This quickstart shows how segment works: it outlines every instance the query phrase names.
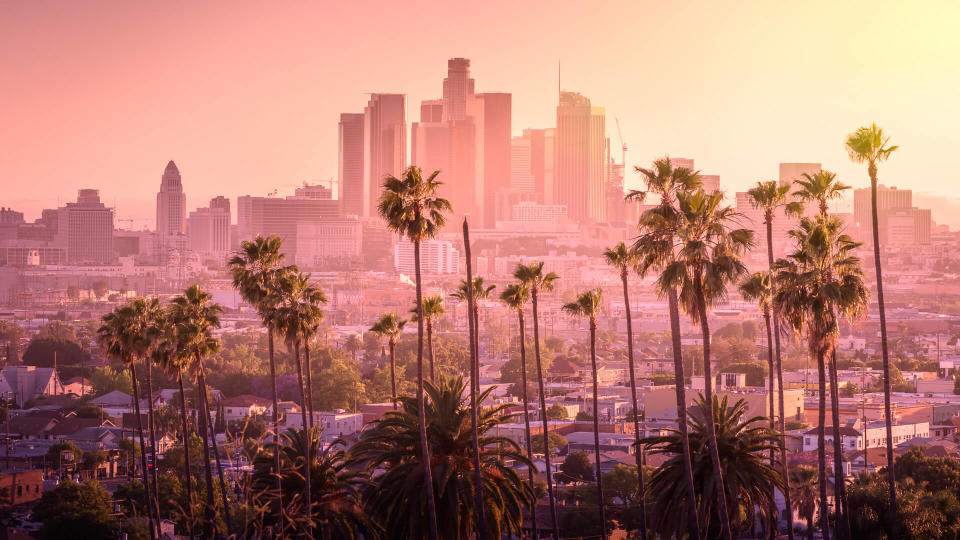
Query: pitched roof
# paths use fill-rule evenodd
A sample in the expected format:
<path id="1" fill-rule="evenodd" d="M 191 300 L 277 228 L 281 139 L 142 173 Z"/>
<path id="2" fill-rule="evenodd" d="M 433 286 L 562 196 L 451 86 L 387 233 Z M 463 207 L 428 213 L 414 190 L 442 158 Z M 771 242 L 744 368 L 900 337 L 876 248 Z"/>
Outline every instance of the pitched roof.
<path id="1" fill-rule="evenodd" d="M 83 418 L 72 416 L 58 423 L 50 432 L 50 436 L 71 436 L 82 429 L 92 427 L 98 427 L 104 424 L 99 418 Z"/>
<path id="2" fill-rule="evenodd" d="M 115 390 L 93 399 L 89 401 L 92 404 L 103 406 L 129 406 L 133 405 L 133 400 L 132 396 L 118 390 Z"/>
<path id="3" fill-rule="evenodd" d="M 261 397 L 249 394 L 243 394 L 237 396 L 223 399 L 221 403 L 225 406 L 240 407 L 249 407 L 253 405 L 267 407 L 271 405 L 271 401 Z"/>

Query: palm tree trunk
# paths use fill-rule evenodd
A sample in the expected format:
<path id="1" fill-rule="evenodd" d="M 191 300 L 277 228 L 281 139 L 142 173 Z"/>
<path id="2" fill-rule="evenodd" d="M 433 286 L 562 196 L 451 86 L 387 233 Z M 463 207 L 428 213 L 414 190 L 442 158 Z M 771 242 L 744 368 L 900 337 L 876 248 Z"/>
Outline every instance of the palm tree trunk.
<path id="1" fill-rule="evenodd" d="M 433 322 L 432 317 L 426 320 L 427 339 L 430 357 L 430 378 L 431 382 L 435 382 L 435 351 L 433 339 Z"/>
<path id="2" fill-rule="evenodd" d="M 606 514 L 603 494 L 599 430 L 598 379 L 596 357 L 596 330 L 597 326 L 595 317 L 591 317 L 590 324 L 590 350 L 592 370 L 593 400 L 593 424 L 595 452 L 595 468 L 598 502 L 600 513 L 601 536 L 603 540 L 607 540 L 606 525 Z"/>
<path id="3" fill-rule="evenodd" d="M 470 365 L 471 369 L 471 414 L 474 476 L 475 504 L 477 531 L 478 538 L 487 538 L 484 501 L 483 500 L 483 486 L 481 481 L 480 452 L 478 429 L 478 405 L 477 401 L 479 389 L 478 373 L 479 355 L 478 342 L 478 319 L 476 315 L 476 299 L 474 295 L 471 254 L 468 223 L 464 218 L 463 226 L 467 279 L 467 292 L 468 308 L 473 315 L 473 324 L 469 326 L 471 345 Z M 419 287 L 418 290 L 418 306 L 422 305 L 419 296 Z M 416 243 L 415 248 L 420 247 Z M 419 252 L 415 251 L 417 257 Z M 423 318 L 418 316 L 418 320 Z"/>
<path id="4" fill-rule="evenodd" d="M 281 484 L 280 469 L 279 414 L 279 406 L 278 391 L 274 345 L 274 333 L 272 329 L 268 327 L 268 351 L 272 392 L 272 416 L 274 449 L 273 452 L 275 477 L 275 486 L 276 494 L 273 502 L 275 518 L 278 528 L 277 533 L 282 535 L 284 530 L 284 523 L 282 507 L 282 495 Z"/>
<path id="5" fill-rule="evenodd" d="M 675 377 L 678 422 L 681 438 L 685 471 L 685 481 L 687 488 L 688 533 L 691 540 L 700 540 L 700 533 L 697 513 L 696 492 L 692 472 L 692 456 L 689 442 L 685 388 L 685 380 L 682 356 L 681 341 L 681 334 L 677 293 L 673 287 L 668 290 L 668 305 L 671 327 L 671 332 Z"/>
<path id="6" fill-rule="evenodd" d="M 312 520 L 312 504 L 310 467 L 311 467 L 309 435 L 308 418 L 306 403 L 307 396 L 305 391 L 302 360 L 300 352 L 300 342 L 294 342 L 295 356 L 300 394 L 303 405 L 301 408 L 301 414 L 305 444 L 304 451 L 304 498 L 306 502 L 304 509 L 308 525 Z"/>
<path id="7" fill-rule="evenodd" d="M 532 463 L 533 458 L 527 387 L 527 372 L 525 350 L 525 324 L 523 310 L 523 305 L 518 310 L 519 335 L 520 339 L 522 397 L 524 413 L 525 435 L 527 457 Z M 531 507 L 531 518 L 534 534 L 534 538 L 539 538 L 536 513 L 537 502 L 535 498 Z M 535 493 L 534 471 L 532 466 L 528 468 L 528 477 L 532 494 Z M 544 439 L 545 450 L 549 451 L 547 438 Z"/>
<path id="8" fill-rule="evenodd" d="M 787 511 L 787 526 L 788 540 L 794 540 L 794 529 L 793 516 L 785 438 L 785 402 L 782 369 L 779 318 L 772 317 L 773 334 L 776 357 L 777 381 L 778 392 L 780 443 L 781 462 L 784 485 L 783 494 Z M 771 300 L 775 295 L 776 290 L 775 275 L 773 270 L 774 262 L 772 232 L 772 213 L 768 213 L 766 217 L 767 247 L 769 273 L 770 293 Z"/>
<path id="9" fill-rule="evenodd" d="M 850 531 L 850 525 L 846 502 L 845 475 L 843 469 L 843 447 L 840 432 L 840 422 L 838 392 L 839 392 L 838 384 L 836 348 L 832 352 L 832 360 L 829 365 L 829 372 L 831 392 L 831 415 L 833 426 L 834 472 L 835 482 L 836 516 L 836 536 L 841 540 L 849 539 Z"/>
<path id="10" fill-rule="evenodd" d="M 719 457 L 714 416 L 713 391 L 713 382 L 710 352 L 710 333 L 702 282 L 698 273 L 694 283 L 699 319 L 702 335 L 703 346 L 704 392 L 708 410 L 704 412 L 708 438 L 710 456 L 715 478 L 716 494 L 718 515 L 724 540 L 732 540 L 730 528 L 723 474 Z"/>
<path id="11" fill-rule="evenodd" d="M 193 506 L 193 493 L 192 470 L 189 446 L 190 437 L 189 424 L 187 416 L 187 409 L 182 370 L 178 370 L 178 381 L 181 397 L 181 411 L 182 435 L 184 443 L 184 455 L 185 465 L 187 502 L 188 506 L 188 530 L 189 536 L 192 540 L 194 536 L 193 525 L 194 521 Z"/>
<path id="12" fill-rule="evenodd" d="M 231 533 L 231 524 L 227 494 L 228 484 L 226 483 L 218 448 L 216 440 L 216 434 L 214 425 L 210 418 L 210 407 L 207 400 L 205 376 L 202 368 L 199 375 L 200 383 L 205 389 L 202 395 L 203 403 L 203 411 L 207 418 L 207 424 L 209 428 L 218 477 L 221 488 L 221 501 L 223 505 L 223 510 L 226 530 L 228 535 Z"/>
<path id="13" fill-rule="evenodd" d="M 821 349 L 817 351 L 818 372 L 820 388 L 819 387 L 818 440 L 818 478 L 820 494 L 820 523 L 823 540 L 830 540 L 829 519 L 829 509 L 827 501 L 827 486 L 825 450 L 826 392 L 826 371 L 824 363 L 824 353 Z"/>
<path id="14" fill-rule="evenodd" d="M 767 336 L 768 354 L 768 363 L 769 389 L 768 393 L 769 409 L 769 426 L 771 431 L 776 431 L 775 421 L 776 415 L 774 405 L 774 395 L 775 391 L 774 376 L 774 356 L 772 340 L 771 317 L 771 311 L 769 306 L 766 306 L 763 313 L 764 317 Z M 772 505 L 768 535 L 771 539 L 776 537 L 778 526 L 778 513 L 775 500 Z M 769 457 L 771 468 L 776 469 L 777 465 L 772 447 L 769 453 Z"/>
<path id="15" fill-rule="evenodd" d="M 145 489 L 146 499 L 151 532 L 151 537 L 155 540 L 159 537 L 158 529 L 159 525 L 159 518 L 153 498 L 153 493 L 150 488 L 148 467 L 146 457 L 145 439 L 141 414 L 139 388 L 136 371 L 136 362 L 134 358 L 130 363 L 132 387 L 138 434 L 141 447 L 141 456 L 142 476 Z M 154 461 L 157 456 L 153 456 Z"/>
<path id="16" fill-rule="evenodd" d="M 152 368 L 152 363 L 148 358 L 144 358 L 147 385 L 148 411 L 148 417 L 149 439 L 151 447 L 151 454 L 154 460 L 151 472 L 151 476 L 153 495 L 153 499 L 159 523 L 159 498 L 157 468 L 157 453 L 156 434 L 155 419 L 153 401 Z"/>
<path id="17" fill-rule="evenodd" d="M 554 539 L 560 539 L 559 523 L 556 505 L 548 440 L 549 429 L 545 399 L 545 391 L 541 359 L 539 339 L 538 300 L 538 289 L 534 286 L 531 291 L 533 318 L 534 340 L 535 355 L 537 370 L 540 411 L 545 450 L 545 462 L 549 500 L 551 516 L 552 534 Z"/>
<path id="18" fill-rule="evenodd" d="M 304 339 L 303 347 L 304 353 L 304 366 L 306 377 L 306 403 L 308 415 L 308 425 L 311 430 L 314 426 L 314 409 L 312 393 L 312 368 L 310 358 L 309 336 Z"/>
<path id="19" fill-rule="evenodd" d="M 621 272 L 621 277 L 626 314 L 627 336 L 627 349 L 632 403 L 634 415 L 635 445 L 636 449 L 635 453 L 638 476 L 639 510 L 639 526 L 641 539 L 647 538 L 643 475 L 641 438 L 640 434 L 639 411 L 636 384 L 633 343 L 632 319 L 628 291 L 628 274 L 625 267 Z"/>
<path id="20" fill-rule="evenodd" d="M 394 337 L 390 337 L 388 341 L 390 352 L 390 363 L 391 385 L 392 401 L 394 410 L 397 410 L 397 400 L 396 377 L 395 369 L 396 365 L 395 356 L 395 351 L 396 345 Z"/>
<path id="21" fill-rule="evenodd" d="M 427 517 L 430 534 L 430 538 L 434 540 L 438 539 L 436 504 L 432 474 L 432 467 L 427 436 L 423 374 L 424 330 L 421 265 L 420 256 L 420 240 L 414 240 L 414 254 L 416 285 L 416 304 L 418 311 L 417 384 L 417 395 L 420 443 L 424 470 L 424 480 L 426 485 L 427 509 L 428 513 Z M 478 518 L 480 534 L 481 538 L 485 537 L 483 525 L 482 500 L 478 497 L 477 504 L 480 511 Z M 477 450 L 477 436 L 476 407 L 474 402 L 473 419 L 473 432 L 475 453 Z M 479 456 L 476 452 L 474 462 L 477 467 Z M 479 466 L 474 477 L 479 478 Z M 469 243 L 467 243 L 467 254 L 469 258 Z M 482 493 L 478 484 L 478 496 Z M 468 258 L 467 264 L 468 270 L 470 267 Z"/>
<path id="22" fill-rule="evenodd" d="M 890 519 L 890 540 L 898 540 L 899 534 L 899 524 L 897 510 L 896 479 L 893 446 L 891 399 L 889 361 L 881 260 L 879 240 L 877 191 L 877 174 L 875 162 L 870 162 L 868 170 L 871 181 L 873 244 L 877 290 L 877 297 L 880 323 L 885 417 L 887 449 L 887 475 L 890 505 L 889 511 Z"/>
<path id="23" fill-rule="evenodd" d="M 213 492 L 214 486 L 211 467 L 211 459 L 209 445 L 208 412 L 202 410 L 205 406 L 204 394 L 207 389 L 198 376 L 197 385 L 198 425 L 203 443 L 204 457 L 204 469 L 206 492 L 206 512 L 205 510 L 207 536 L 211 538 L 216 534 L 216 529 L 214 509 L 215 508 Z"/>

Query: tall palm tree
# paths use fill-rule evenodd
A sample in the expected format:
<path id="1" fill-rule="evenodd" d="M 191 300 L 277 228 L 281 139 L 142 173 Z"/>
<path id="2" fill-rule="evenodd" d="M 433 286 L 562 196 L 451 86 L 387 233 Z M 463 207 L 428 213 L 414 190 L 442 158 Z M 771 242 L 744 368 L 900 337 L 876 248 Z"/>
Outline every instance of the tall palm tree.
<path id="1" fill-rule="evenodd" d="M 207 507 L 207 522 L 212 533 L 216 527 L 213 521 L 214 504 L 213 500 L 214 486 L 212 475 L 210 449 L 210 408 L 206 398 L 208 392 L 206 383 L 204 359 L 218 352 L 220 348 L 220 342 L 213 334 L 213 330 L 220 327 L 220 314 L 223 308 L 218 304 L 212 303 L 212 296 L 197 285 L 193 285 L 171 301 L 171 315 L 175 324 L 179 350 L 193 360 L 189 370 L 196 378 L 198 394 L 198 426 L 203 440 Z M 226 494 L 226 485 L 221 485 L 221 492 L 226 527 L 230 528 L 229 507 Z M 214 447 L 216 452 L 216 441 Z"/>
<path id="2" fill-rule="evenodd" d="M 514 273 L 514 278 L 529 289 L 532 305 L 534 337 L 534 347 L 537 370 L 538 390 L 540 405 L 540 415 L 544 440 L 548 440 L 549 430 L 545 397 L 546 397 L 541 358 L 539 332 L 538 299 L 540 291 L 551 292 L 560 276 L 552 272 L 543 272 L 544 262 L 534 262 L 526 265 L 519 263 Z M 559 538 L 560 534 L 555 494 L 549 448 L 544 453 L 551 518 L 552 533 L 554 538 Z"/>
<path id="3" fill-rule="evenodd" d="M 158 447 L 156 441 L 156 428 L 153 393 L 152 370 L 153 366 L 152 351 L 155 344 L 155 337 L 152 331 L 155 320 L 161 316 L 162 309 L 158 299 L 135 298 L 129 304 L 134 314 L 136 327 L 141 334 L 139 355 L 143 358 L 146 383 L 146 391 L 148 412 L 147 417 L 151 458 L 153 462 L 151 469 L 151 478 L 154 502 L 159 506 L 159 496 L 156 460 L 158 453 Z"/>
<path id="4" fill-rule="evenodd" d="M 841 198 L 850 187 L 838 181 L 836 174 L 826 170 L 822 170 L 814 174 L 803 173 L 803 180 L 796 182 L 800 187 L 793 195 L 806 204 L 815 204 L 821 217 L 828 216 L 829 201 Z M 843 464 L 842 441 L 840 434 L 839 392 L 836 349 L 834 349 L 827 365 L 830 391 L 834 469 L 835 478 L 844 478 Z M 845 482 L 834 482 L 834 490 L 837 503 L 838 525 L 838 537 L 848 538 L 850 529 Z"/>
<path id="5" fill-rule="evenodd" d="M 167 375 L 177 379 L 181 398 L 180 409 L 181 428 L 184 453 L 187 504 L 186 511 L 189 537 L 193 539 L 193 524 L 195 520 L 193 509 L 194 502 L 192 468 L 189 443 L 191 432 L 188 417 L 186 398 L 183 382 L 183 372 L 191 367 L 192 359 L 188 356 L 183 354 L 177 344 L 176 330 L 170 309 L 165 309 L 155 320 L 152 329 L 154 344 L 152 355 L 152 359 Z"/>
<path id="6" fill-rule="evenodd" d="M 240 251 L 230 259 L 229 264 L 234 287 L 238 290 L 242 298 L 257 310 L 267 331 L 268 341 L 268 354 L 272 395 L 272 413 L 273 441 L 275 445 L 279 445 L 279 405 L 274 340 L 276 329 L 270 325 L 266 318 L 267 313 L 274 307 L 277 299 L 275 292 L 280 277 L 290 271 L 282 265 L 284 256 L 280 251 L 282 242 L 278 236 L 263 237 L 259 235 L 252 241 L 245 241 L 241 243 Z M 280 479 L 277 475 L 275 483 L 276 497 L 274 501 L 275 518 L 282 531 L 283 523 Z M 280 455 L 274 452 L 274 469 L 280 471 Z"/>
<path id="7" fill-rule="evenodd" d="M 722 192 L 707 193 L 702 190 L 677 194 L 677 208 L 664 215 L 647 214 L 646 232 L 638 242 L 663 242 L 666 248 L 676 253 L 672 260 L 664 267 L 657 281 L 659 291 L 677 289 L 680 293 L 680 304 L 700 328 L 702 334 L 704 391 L 707 408 L 713 405 L 713 390 L 712 359 L 710 353 L 710 333 L 707 309 L 714 303 L 725 299 L 727 286 L 738 281 L 747 271 L 740 257 L 752 244 L 752 230 L 736 228 L 738 215 L 732 208 L 724 205 Z M 707 422 L 707 430 L 710 453 L 714 461 L 714 470 L 718 471 L 715 487 L 719 519 L 724 540 L 730 540 L 732 535 L 727 517 L 727 504 L 713 424 Z"/>
<path id="8" fill-rule="evenodd" d="M 363 348 L 363 343 L 359 334 L 354 333 L 349 335 L 346 339 L 344 346 L 345 350 L 351 354 L 351 359 L 355 362 L 359 361 L 357 355 Z"/>
<path id="9" fill-rule="evenodd" d="M 474 336 L 471 345 L 474 349 L 476 358 L 479 358 L 479 301 L 489 299 L 492 295 L 495 285 L 486 285 L 482 276 L 474 276 L 472 282 L 473 304 L 472 313 L 469 315 L 473 318 Z M 451 297 L 456 299 L 462 303 L 468 303 L 468 288 L 466 280 L 461 280 L 458 289 L 451 294 Z M 478 391 L 479 365 L 470 365 L 471 374 L 470 378 L 472 391 Z"/>
<path id="10" fill-rule="evenodd" d="M 426 325 L 427 346 L 430 357 L 430 380 L 435 381 L 435 351 L 433 337 L 434 322 L 445 313 L 444 298 L 440 295 L 431 295 L 423 298 L 423 302 L 422 311 L 423 311 Z M 416 320 L 418 311 L 416 307 L 411 309 L 412 320 Z"/>
<path id="11" fill-rule="evenodd" d="M 507 286 L 501 294 L 499 299 L 509 308 L 517 311 L 518 320 L 521 373 L 521 382 L 522 386 L 521 395 L 523 406 L 523 415 L 525 431 L 526 454 L 532 463 L 533 455 L 531 437 L 528 394 L 527 389 L 527 370 L 525 340 L 525 325 L 524 310 L 529 299 L 529 289 L 524 283 L 515 283 Z M 536 501 L 534 501 L 530 512 L 535 538 L 538 531 L 536 511 Z M 535 492 L 534 473 L 534 467 L 528 467 L 528 478 L 531 488 Z"/>
<path id="12" fill-rule="evenodd" d="M 778 260 L 775 265 L 775 275 L 779 286 L 773 299 L 774 308 L 796 333 L 805 333 L 810 355 L 816 359 L 819 373 L 819 408 L 818 447 L 820 503 L 821 509 L 827 509 L 826 492 L 825 423 L 826 395 L 826 373 L 825 362 L 836 346 L 838 331 L 838 317 L 859 317 L 866 309 L 868 292 L 864 284 L 860 261 L 851 254 L 860 245 L 842 232 L 842 222 L 829 216 L 802 220 L 799 229 L 790 232 L 796 243 L 796 250 L 785 259 Z M 821 527 L 824 538 L 830 537 L 826 511 L 821 511 Z"/>
<path id="13" fill-rule="evenodd" d="M 324 315 L 319 304 L 326 303 L 327 299 L 323 291 L 309 282 L 309 275 L 290 272 L 279 283 L 278 291 L 279 297 L 275 308 L 270 309 L 269 319 L 275 322 L 275 326 L 281 333 L 288 346 L 294 353 L 299 390 L 301 395 L 301 417 L 304 431 L 308 433 L 313 429 L 312 382 L 309 360 L 309 341 L 315 334 Z M 310 445 L 304 447 L 307 454 L 304 461 L 305 497 L 307 501 L 312 501 L 310 466 L 312 462 L 309 455 Z M 307 513 L 306 520 L 308 524 L 312 523 L 311 507 L 305 504 L 304 509 Z M 301 359 L 301 349 L 304 353 L 305 359 Z"/>
<path id="14" fill-rule="evenodd" d="M 867 163 L 871 187 L 873 244 L 877 290 L 877 298 L 880 322 L 883 375 L 887 452 L 887 478 L 889 486 L 890 508 L 891 540 L 897 540 L 899 536 L 899 523 L 897 515 L 897 499 L 895 478 L 894 459 L 892 448 L 892 420 L 888 346 L 879 237 L 877 196 L 878 188 L 878 163 L 886 161 L 892 153 L 899 148 L 895 145 L 890 145 L 890 138 L 874 123 L 869 126 L 861 127 L 846 137 L 845 145 L 851 160 L 857 163 Z"/>
<path id="15" fill-rule="evenodd" d="M 711 408 L 720 451 L 723 481 L 730 504 L 728 517 L 740 536 L 747 536 L 753 530 L 756 520 L 755 513 L 758 509 L 763 519 L 770 519 L 769 513 L 773 507 L 773 494 L 775 489 L 784 489 L 781 474 L 763 458 L 762 454 L 779 446 L 779 435 L 765 426 L 767 419 L 763 417 L 746 418 L 747 404 L 741 399 L 730 405 L 726 396 L 719 400 L 715 395 L 713 407 L 709 406 L 702 394 L 691 412 L 690 446 L 695 449 L 693 463 L 697 489 L 697 513 L 706 520 L 705 529 L 707 537 L 717 537 L 720 533 L 721 525 L 714 498 L 709 495 L 721 481 L 708 447 L 708 415 Z M 685 473 L 680 432 L 672 429 L 665 435 L 644 438 L 643 442 L 652 454 L 660 454 L 668 458 L 650 477 L 646 493 L 654 507 L 651 517 L 651 527 L 663 538 L 682 538 L 687 505 L 683 503 L 687 496 L 682 479 Z"/>
<path id="16" fill-rule="evenodd" d="M 505 404 L 482 409 L 477 423 L 480 436 L 480 484 L 485 495 L 481 507 L 488 528 L 485 536 L 473 535 L 478 517 L 475 502 L 475 477 L 473 467 L 472 412 L 465 395 L 466 385 L 462 377 L 450 378 L 441 374 L 436 383 L 425 382 L 425 390 L 428 395 L 426 417 L 428 423 L 432 476 L 439 483 L 436 488 L 440 538 L 456 540 L 482 539 L 491 540 L 521 533 L 523 509 L 532 504 L 533 492 L 508 462 L 533 467 L 519 446 L 510 438 L 497 435 L 498 426 L 513 420 Z M 416 398 L 404 396 L 400 410 L 388 412 L 362 433 L 359 440 L 350 450 L 354 458 L 371 470 L 384 470 L 382 474 L 375 476 L 367 498 L 369 511 L 393 538 L 425 538 L 429 529 L 422 518 L 426 504 L 423 495 L 428 477 L 424 473 L 424 458 L 419 445 L 419 407 Z M 481 393 L 480 400 L 488 399 L 491 389 Z"/>
<path id="17" fill-rule="evenodd" d="M 388 313 L 381 316 L 379 320 L 372 326 L 370 327 L 370 331 L 382 338 L 387 338 L 390 353 L 391 391 L 393 404 L 395 410 L 397 407 L 398 399 L 396 385 L 396 376 L 395 372 L 396 364 L 396 359 L 395 355 L 397 339 L 402 333 L 408 320 L 399 318 L 396 313 Z"/>
<path id="18" fill-rule="evenodd" d="M 640 441 L 641 436 L 639 418 L 639 410 L 636 386 L 632 320 L 628 288 L 628 274 L 631 269 L 636 269 L 639 262 L 639 254 L 626 246 L 624 242 L 619 242 L 616 246 L 604 250 L 604 258 L 607 263 L 618 270 L 620 275 L 623 291 L 627 331 L 627 350 L 631 391 L 631 402 L 634 412 L 633 419 L 634 423 L 637 472 L 638 480 L 638 492 L 643 494 L 644 486 L 642 456 Z M 639 511 L 639 526 L 641 538 L 647 539 L 645 501 L 641 496 L 638 503 Z"/>
<path id="19" fill-rule="evenodd" d="M 146 350 L 145 334 L 139 326 L 137 314 L 130 304 L 116 307 L 116 308 L 102 318 L 102 323 L 97 332 L 97 339 L 108 357 L 118 360 L 128 367 L 131 373 L 132 387 L 138 434 L 142 450 L 146 445 L 140 406 L 140 398 L 138 380 L 136 373 L 136 362 L 139 354 L 143 354 Z M 150 476 L 146 458 L 146 451 L 140 451 L 142 474 L 142 480 L 145 488 L 151 537 L 155 540 L 159 537 L 157 504 L 153 497 L 154 492 L 150 488 Z"/>
<path id="20" fill-rule="evenodd" d="M 650 169 L 636 167 L 644 184 L 644 190 L 631 190 L 625 198 L 643 203 L 650 194 L 659 198 L 659 205 L 645 211 L 638 225 L 640 236 L 631 247 L 641 255 L 640 269 L 645 272 L 649 269 L 662 269 L 675 259 L 672 240 L 668 236 L 662 240 L 647 235 L 655 230 L 650 228 L 668 224 L 674 215 L 677 196 L 682 193 L 699 188 L 701 184 L 699 173 L 684 167 L 673 168 L 669 156 L 655 161 Z M 660 291 L 661 298 L 666 295 L 670 320 L 679 429 L 682 449 L 682 458 L 685 466 L 684 483 L 687 489 L 686 505 L 687 503 L 688 533 L 691 540 L 700 540 L 700 534 L 696 513 L 696 499 L 693 479 L 691 450 L 688 439 L 685 380 L 682 355 L 678 297 L 676 288 L 671 287 L 664 291 Z"/>
<path id="21" fill-rule="evenodd" d="M 799 215 L 801 208 L 797 202 L 789 200 L 789 185 L 780 185 L 777 181 L 772 180 L 758 183 L 746 192 L 754 208 L 762 210 L 766 234 L 766 243 L 768 263 L 767 282 L 767 305 L 769 309 L 769 300 L 774 294 L 776 287 L 774 272 L 773 222 L 780 210 L 787 214 Z M 776 354 L 776 380 L 779 416 L 781 470 L 786 488 L 783 493 L 787 509 L 791 508 L 791 499 L 785 439 L 785 404 L 782 367 L 779 318 L 771 317 L 772 321 L 768 321 L 768 336 L 769 354 Z M 794 540 L 793 523 L 793 513 L 787 511 L 787 532 L 790 540 Z M 774 372 L 770 369 L 770 393 L 773 394 L 773 382 Z M 761 302 L 763 308 L 762 297 L 754 294 L 750 297 Z M 775 417 L 772 403 L 770 407 L 771 420 Z M 762 288 L 753 287 L 756 294 L 762 292 Z"/>
<path id="22" fill-rule="evenodd" d="M 807 520 L 807 540 L 813 540 L 815 527 L 814 519 L 817 509 L 818 474 L 816 468 L 807 466 L 798 466 L 790 469 L 790 476 L 793 505 L 790 510 L 796 509 L 802 517 Z"/>
<path id="23" fill-rule="evenodd" d="M 562 310 L 571 315 L 588 319 L 590 336 L 590 352 L 592 371 L 593 398 L 593 418 L 595 457 L 595 470 L 602 539 L 606 540 L 606 513 L 603 494 L 600 451 L 599 428 L 598 378 L 596 356 L 596 343 L 597 317 L 601 309 L 602 289 L 598 288 L 580 293 L 574 302 L 563 305 Z"/>
<path id="24" fill-rule="evenodd" d="M 387 176 L 384 181 L 383 190 L 378 205 L 378 212 L 389 228 L 413 243 L 416 290 L 416 305 L 419 310 L 423 305 L 420 249 L 422 241 L 435 237 L 446 223 L 446 214 L 452 210 L 449 201 L 436 195 L 441 183 L 436 180 L 440 170 L 434 172 L 424 179 L 418 166 L 409 166 L 401 178 Z M 424 417 L 423 360 L 424 316 L 418 316 L 417 380 L 417 395 L 420 405 L 421 447 L 424 456 L 429 456 L 429 451 Z M 431 539 L 437 540 L 437 515 L 429 464 L 427 460 L 423 465 L 427 481 L 426 494 L 428 499 L 427 514 Z"/>

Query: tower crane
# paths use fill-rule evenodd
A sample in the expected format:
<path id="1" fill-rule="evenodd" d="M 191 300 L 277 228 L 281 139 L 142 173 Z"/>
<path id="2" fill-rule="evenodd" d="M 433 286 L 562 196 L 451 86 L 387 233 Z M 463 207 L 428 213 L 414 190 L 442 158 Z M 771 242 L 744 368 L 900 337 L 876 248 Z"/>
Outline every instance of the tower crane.
<path id="1" fill-rule="evenodd" d="M 624 173 L 626 170 L 625 155 L 627 150 L 627 146 L 623 140 L 620 125 L 619 119 L 615 117 L 615 122 L 617 127 L 618 137 L 621 145 L 622 155 L 622 159 L 621 163 L 624 168 Z"/>

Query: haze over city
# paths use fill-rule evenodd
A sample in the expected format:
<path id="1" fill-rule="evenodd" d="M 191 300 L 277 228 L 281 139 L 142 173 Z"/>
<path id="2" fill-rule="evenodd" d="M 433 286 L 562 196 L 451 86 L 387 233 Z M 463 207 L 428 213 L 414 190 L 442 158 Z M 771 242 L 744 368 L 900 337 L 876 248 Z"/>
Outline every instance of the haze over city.
<path id="1" fill-rule="evenodd" d="M 572 2 L 135 3 L 19 3 L 0 6 L 0 260 L 0 538 L 27 539 L 617 540 L 621 539 L 960 539 L 960 205 L 955 168 L 960 7 L 956 3 Z"/>

